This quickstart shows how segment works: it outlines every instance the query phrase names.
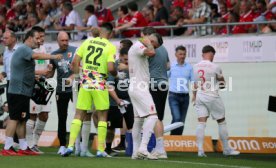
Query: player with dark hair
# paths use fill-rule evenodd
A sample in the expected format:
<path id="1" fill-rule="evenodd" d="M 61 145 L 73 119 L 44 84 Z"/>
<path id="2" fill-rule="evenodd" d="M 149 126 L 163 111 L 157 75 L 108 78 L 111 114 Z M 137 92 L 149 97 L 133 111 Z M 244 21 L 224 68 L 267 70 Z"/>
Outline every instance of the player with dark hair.
<path id="1" fill-rule="evenodd" d="M 193 93 L 193 97 L 192 101 L 194 102 L 196 111 L 198 115 L 198 125 L 196 131 L 198 151 L 198 157 L 206 157 L 203 147 L 204 139 L 204 135 L 207 119 L 211 115 L 213 119 L 217 121 L 219 130 L 219 136 L 222 142 L 223 146 L 223 154 L 227 156 L 232 155 L 238 155 L 241 153 L 232 149 L 228 144 L 228 132 L 226 123 L 225 118 L 225 108 L 222 100 L 218 93 L 219 89 L 223 89 L 225 86 L 225 81 L 222 72 L 222 70 L 217 64 L 213 63 L 214 56 L 216 52 L 214 48 L 209 45 L 205 45 L 202 50 L 202 56 L 203 60 L 196 64 L 193 69 L 194 71 L 195 82 L 194 84 L 196 89 Z"/>
<path id="2" fill-rule="evenodd" d="M 10 64 L 11 71 L 10 86 L 9 85 L 8 95 L 9 113 L 10 119 L 6 128 L 6 136 L 4 149 L 0 153 L 5 156 L 18 155 L 38 155 L 38 153 L 31 150 L 27 145 L 25 137 L 26 126 L 26 122 L 29 118 L 30 114 L 29 112 L 30 108 L 30 97 L 32 96 L 35 79 L 35 65 L 34 60 L 60 59 L 62 55 L 51 55 L 43 53 L 34 53 L 32 49 L 34 49 L 38 47 L 40 40 L 40 36 L 38 31 L 34 30 L 31 30 L 26 33 L 24 40 L 24 44 L 22 45 L 15 51 Z M 16 131 L 17 136 L 18 134 L 20 148 L 18 152 L 15 151 L 13 147 L 13 137 Z"/>

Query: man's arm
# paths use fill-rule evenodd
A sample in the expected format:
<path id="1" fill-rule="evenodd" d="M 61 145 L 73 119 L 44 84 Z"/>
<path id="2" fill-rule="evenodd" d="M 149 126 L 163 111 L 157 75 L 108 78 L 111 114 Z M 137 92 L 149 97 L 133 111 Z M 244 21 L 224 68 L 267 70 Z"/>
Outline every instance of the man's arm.
<path id="1" fill-rule="evenodd" d="M 198 87 L 196 83 L 194 81 L 193 85 L 192 89 L 194 89 L 192 91 L 193 95 L 192 100 L 192 104 L 195 105 L 196 95 Z"/>
<path id="2" fill-rule="evenodd" d="M 217 79 L 219 83 L 219 89 L 224 89 L 226 87 L 226 83 L 224 78 L 221 74 L 221 76 L 217 75 Z"/>
<path id="3" fill-rule="evenodd" d="M 204 15 L 203 17 L 190 19 L 185 19 L 183 20 L 183 24 L 199 24 L 204 23 L 208 20 L 207 19 Z"/>
<path id="4" fill-rule="evenodd" d="M 79 74 L 79 69 L 80 61 L 83 59 L 77 54 L 76 53 L 72 63 L 72 69 L 74 74 Z"/>
<path id="5" fill-rule="evenodd" d="M 218 66 L 217 66 L 215 71 L 216 73 L 216 78 L 218 82 L 219 88 L 220 89 L 224 89 L 226 85 L 226 84 L 225 80 L 223 76 L 222 69 Z"/>
<path id="6" fill-rule="evenodd" d="M 171 64 L 170 66 L 170 60 L 167 52 L 167 66 L 166 64 L 167 71 L 169 71 L 171 67 L 170 68 Z"/>
<path id="7" fill-rule="evenodd" d="M 155 54 L 155 50 L 152 44 L 151 45 L 151 41 L 146 37 L 144 37 L 141 41 L 146 47 L 146 48 L 143 53 L 145 55 L 151 57 L 155 56 L 156 52 Z"/>
<path id="8" fill-rule="evenodd" d="M 116 33 L 120 31 L 122 31 L 126 29 L 134 26 L 136 24 L 132 22 L 129 22 L 121 26 L 114 29 L 114 30 Z"/>
<path id="9" fill-rule="evenodd" d="M 74 30 L 75 25 L 73 24 L 68 25 L 70 26 L 62 26 L 63 31 L 64 30 L 68 30 L 69 31 Z"/>
<path id="10" fill-rule="evenodd" d="M 119 105 L 120 105 L 120 104 L 122 101 L 123 100 L 119 98 L 115 91 L 115 87 L 111 85 L 108 85 L 109 91 L 109 93 L 112 99 Z"/>
<path id="11" fill-rule="evenodd" d="M 115 63 L 113 62 L 108 62 L 108 71 L 111 75 L 116 76 L 117 76 L 117 71 L 115 67 Z"/>
<path id="12" fill-rule="evenodd" d="M 62 55 L 61 54 L 53 55 L 48 54 L 44 53 L 33 53 L 32 55 L 32 59 L 39 60 L 37 59 L 44 60 L 55 59 L 59 60 L 62 59 Z"/>

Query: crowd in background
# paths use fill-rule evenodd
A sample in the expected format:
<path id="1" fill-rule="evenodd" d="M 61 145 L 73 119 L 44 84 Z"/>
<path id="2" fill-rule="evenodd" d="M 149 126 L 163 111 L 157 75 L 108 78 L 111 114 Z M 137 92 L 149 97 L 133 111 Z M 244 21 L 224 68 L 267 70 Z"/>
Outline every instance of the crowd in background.
<path id="1" fill-rule="evenodd" d="M 15 32 L 27 31 L 36 25 L 49 30 L 76 30 L 83 31 L 88 30 L 92 27 L 100 26 L 104 22 L 113 22 L 115 26 L 115 37 L 129 37 L 138 36 L 139 32 L 135 31 L 125 30 L 130 27 L 153 26 L 176 25 L 180 27 L 174 29 L 174 35 L 220 35 L 227 34 L 227 30 L 226 26 L 216 26 L 214 27 L 206 26 L 186 28 L 179 26 L 194 24 L 224 23 L 239 22 L 261 22 L 275 20 L 276 16 L 276 0 L 150 0 L 142 9 L 138 9 L 138 5 L 134 2 L 118 8 L 118 17 L 114 18 L 110 9 L 103 7 L 102 0 L 94 0 L 92 4 L 85 8 L 85 15 L 81 17 L 78 12 L 65 5 L 67 3 L 76 3 L 76 0 L 0 0 L 0 38 L 7 28 Z M 257 25 L 242 25 L 240 26 L 231 26 L 229 30 L 230 34 L 249 33 L 257 31 Z M 276 24 L 260 24 L 260 32 L 267 33 L 272 32 L 276 30 Z M 158 29 L 159 33 L 163 35 L 170 35 L 169 29 Z M 88 25 L 88 20 L 93 14 L 97 24 Z M 83 39 L 88 36 L 85 34 L 79 34 L 79 39 Z"/>

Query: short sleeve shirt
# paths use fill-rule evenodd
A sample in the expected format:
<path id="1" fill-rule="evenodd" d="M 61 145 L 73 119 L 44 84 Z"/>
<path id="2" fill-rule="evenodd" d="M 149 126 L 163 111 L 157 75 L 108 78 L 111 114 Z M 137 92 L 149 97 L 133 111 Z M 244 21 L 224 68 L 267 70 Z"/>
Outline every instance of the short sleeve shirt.
<path id="1" fill-rule="evenodd" d="M 61 50 L 59 49 L 51 53 L 54 54 L 62 54 L 63 56 L 61 60 L 50 60 L 50 62 L 53 66 L 53 69 L 57 69 L 57 87 L 56 92 L 59 93 L 65 93 L 72 92 L 72 87 L 67 86 L 65 87 L 63 83 L 64 83 L 65 80 L 73 74 L 72 70 L 70 68 L 70 64 L 72 63 L 74 54 L 75 54 L 77 48 L 72 46 L 67 46 L 69 47 L 65 50 Z"/>
<path id="2" fill-rule="evenodd" d="M 13 56 L 11 60 L 11 66 L 10 64 L 11 70 L 11 75 L 8 93 L 16 94 L 31 97 L 33 92 L 35 77 L 35 63 L 33 59 L 32 58 L 33 53 L 32 49 L 28 46 L 24 44 L 23 44 L 15 51 Z"/>
<path id="3" fill-rule="evenodd" d="M 108 63 L 111 62 L 115 62 L 114 57 L 116 53 L 116 47 L 108 40 L 104 38 L 96 37 L 98 38 L 88 39 L 82 43 L 77 52 L 77 55 L 82 58 L 82 87 L 86 89 L 95 90 L 104 90 L 106 86 L 106 80 L 108 76 Z"/>
<path id="4" fill-rule="evenodd" d="M 94 27 L 98 27 L 97 17 L 95 15 L 91 15 L 88 19 L 86 26 L 87 25 L 88 26 Z"/>
<path id="5" fill-rule="evenodd" d="M 144 55 L 144 50 L 147 48 L 139 41 L 137 41 L 137 42 L 133 44 L 129 50 L 128 55 L 129 55 L 128 60 L 129 70 L 130 82 L 130 86 L 136 88 L 141 86 L 138 85 L 142 84 L 142 82 L 148 85 L 148 84 L 150 80 L 149 66 L 148 57 Z"/>
<path id="6" fill-rule="evenodd" d="M 165 82 L 162 84 L 164 84 L 168 81 L 167 70 L 167 63 L 169 62 L 169 58 L 168 53 L 165 47 L 163 45 L 161 46 L 155 50 L 156 52 L 155 56 L 149 58 L 149 65 L 150 77 L 155 81 L 154 85 L 156 86 L 161 82 Z"/>
<path id="7" fill-rule="evenodd" d="M 200 88 L 199 92 L 210 96 L 217 97 L 219 96 L 218 91 L 219 89 L 217 84 L 218 84 L 217 78 L 223 76 L 221 68 L 218 65 L 206 60 L 204 60 L 194 65 L 194 76 L 195 80 Z"/>
<path id="8" fill-rule="evenodd" d="M 98 23 L 100 27 L 104 22 L 111 22 L 115 19 L 114 18 L 111 11 L 109 10 L 111 9 L 102 8 L 104 9 L 98 10 L 96 11 L 95 14 L 98 20 Z"/>
<path id="9" fill-rule="evenodd" d="M 43 70 L 47 69 L 47 67 L 50 62 L 49 60 L 35 60 L 35 65 L 36 63 L 35 70 Z M 40 46 L 39 48 L 32 50 L 36 53 L 46 53 L 46 49 L 45 46 Z"/>

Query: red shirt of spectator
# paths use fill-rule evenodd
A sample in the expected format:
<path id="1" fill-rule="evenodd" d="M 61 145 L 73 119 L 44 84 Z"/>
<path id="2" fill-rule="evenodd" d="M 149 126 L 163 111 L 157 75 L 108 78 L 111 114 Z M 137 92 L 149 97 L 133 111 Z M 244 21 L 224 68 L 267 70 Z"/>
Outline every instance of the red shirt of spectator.
<path id="1" fill-rule="evenodd" d="M 116 26 L 121 26 L 131 21 L 132 19 L 133 18 L 129 15 L 125 15 L 127 16 L 118 19 L 117 23 L 118 25 Z M 135 32 L 134 32 L 131 30 L 126 30 L 128 31 L 123 31 L 122 34 L 124 37 L 132 37 Z"/>
<path id="2" fill-rule="evenodd" d="M 226 3 L 227 8 L 232 8 L 234 4 L 232 4 L 231 0 L 227 0 Z"/>
<path id="3" fill-rule="evenodd" d="M 224 22 L 227 22 L 229 18 L 229 12 L 225 14 L 220 17 L 222 18 Z"/>
<path id="4" fill-rule="evenodd" d="M 274 19 L 274 15 L 271 11 L 267 10 L 267 11 L 261 14 L 264 16 L 265 16 L 265 18 L 269 21 Z"/>
<path id="5" fill-rule="evenodd" d="M 183 9 L 183 13 L 186 18 L 188 16 L 190 11 L 193 7 L 193 4 L 191 0 L 186 0 L 186 3 L 185 0 L 174 0 L 172 3 L 173 8 L 178 7 L 178 6 L 182 8 Z"/>
<path id="6" fill-rule="evenodd" d="M 142 14 L 143 13 L 141 13 L 137 11 L 133 16 L 131 20 L 132 23 L 134 23 L 134 26 L 132 27 L 144 27 L 148 26 L 148 22 L 147 21 Z M 135 33 L 131 36 L 137 35 L 138 36 L 140 35 L 140 31 L 138 30 L 134 30 L 133 33 Z"/>
<path id="7" fill-rule="evenodd" d="M 96 16 L 98 20 L 98 24 L 100 27 L 103 23 L 107 22 L 111 22 L 115 19 L 114 18 L 111 11 L 109 10 L 111 9 L 102 8 L 104 9 L 97 10 L 95 13 Z"/>
<path id="8" fill-rule="evenodd" d="M 8 21 L 15 18 L 16 16 L 16 15 L 13 9 L 9 9 L 7 12 L 6 17 L 7 22 Z"/>
<path id="9" fill-rule="evenodd" d="M 185 0 L 174 0 L 172 3 L 173 8 L 174 7 L 178 7 L 178 6 L 182 8 L 184 8 L 185 4 L 184 3 Z"/>
<path id="10" fill-rule="evenodd" d="M 256 17 L 256 15 L 251 9 L 249 12 L 241 16 L 240 17 L 239 22 L 253 22 Z M 233 30 L 233 34 L 245 33 L 249 32 L 247 31 L 254 25 L 242 25 L 238 26 L 234 26 Z"/>

